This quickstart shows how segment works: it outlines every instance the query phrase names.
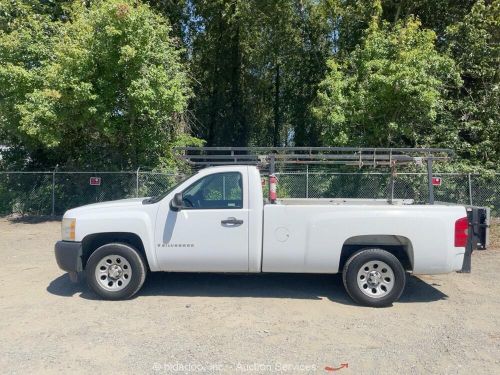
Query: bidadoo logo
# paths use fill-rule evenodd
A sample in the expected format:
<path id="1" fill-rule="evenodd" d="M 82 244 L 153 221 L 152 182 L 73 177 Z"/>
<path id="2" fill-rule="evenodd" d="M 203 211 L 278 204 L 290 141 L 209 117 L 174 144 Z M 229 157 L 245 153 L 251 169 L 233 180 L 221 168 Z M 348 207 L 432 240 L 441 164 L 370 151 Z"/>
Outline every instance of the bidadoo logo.
<path id="1" fill-rule="evenodd" d="M 327 366 L 325 367 L 325 371 L 330 372 L 332 372 L 340 370 L 344 368 L 348 368 L 348 363 L 343 363 L 338 367 L 333 367 Z"/>

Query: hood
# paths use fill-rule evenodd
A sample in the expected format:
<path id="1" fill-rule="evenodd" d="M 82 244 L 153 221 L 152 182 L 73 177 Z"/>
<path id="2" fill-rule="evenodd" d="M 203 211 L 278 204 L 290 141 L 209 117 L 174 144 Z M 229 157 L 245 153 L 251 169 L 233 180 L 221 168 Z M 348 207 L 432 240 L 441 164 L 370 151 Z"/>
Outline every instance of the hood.
<path id="1" fill-rule="evenodd" d="M 64 216 L 71 217 L 79 213 L 84 211 L 100 209 L 119 208 L 126 208 L 142 206 L 142 201 L 147 198 L 143 197 L 138 198 L 122 199 L 121 200 L 109 201 L 97 203 L 90 204 L 71 209 L 67 211 Z"/>

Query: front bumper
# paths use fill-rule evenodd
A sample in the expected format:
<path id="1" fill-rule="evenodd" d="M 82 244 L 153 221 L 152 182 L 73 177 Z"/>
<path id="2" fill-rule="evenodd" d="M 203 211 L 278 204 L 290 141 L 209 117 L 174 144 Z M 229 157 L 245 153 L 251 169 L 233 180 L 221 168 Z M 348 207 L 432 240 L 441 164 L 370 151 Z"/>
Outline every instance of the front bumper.
<path id="1" fill-rule="evenodd" d="M 58 266 L 63 270 L 69 272 L 80 272 L 83 270 L 82 263 L 82 242 L 58 241 L 55 245 L 55 255 Z"/>

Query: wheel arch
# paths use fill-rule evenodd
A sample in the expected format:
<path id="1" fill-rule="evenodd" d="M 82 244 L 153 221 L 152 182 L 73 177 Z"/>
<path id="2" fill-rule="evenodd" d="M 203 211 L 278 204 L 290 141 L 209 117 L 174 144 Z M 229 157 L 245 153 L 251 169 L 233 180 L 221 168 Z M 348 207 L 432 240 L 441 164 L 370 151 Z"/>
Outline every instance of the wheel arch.
<path id="1" fill-rule="evenodd" d="M 85 236 L 82 241 L 82 265 L 84 270 L 90 256 L 95 250 L 104 245 L 111 243 L 122 243 L 127 244 L 135 248 L 143 258 L 146 265 L 149 269 L 148 261 L 147 257 L 142 239 L 137 234 L 129 232 L 104 232 L 100 233 L 96 233 Z"/>
<path id="2" fill-rule="evenodd" d="M 387 251 L 395 256 L 401 263 L 405 269 L 410 271 L 413 270 L 414 263 L 413 246 L 411 240 L 405 236 L 395 235 L 375 235 L 361 235 L 348 238 L 343 244 L 340 257 L 339 270 L 342 270 L 348 259 L 356 252 L 365 248 L 380 248 Z"/>

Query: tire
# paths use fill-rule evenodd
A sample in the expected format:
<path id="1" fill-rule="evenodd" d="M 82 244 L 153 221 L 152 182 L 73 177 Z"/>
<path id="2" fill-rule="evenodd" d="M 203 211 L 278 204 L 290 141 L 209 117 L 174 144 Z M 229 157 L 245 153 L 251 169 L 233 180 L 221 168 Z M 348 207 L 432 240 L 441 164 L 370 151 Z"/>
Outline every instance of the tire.
<path id="1" fill-rule="evenodd" d="M 406 282 L 406 273 L 400 261 L 392 254 L 382 249 L 375 248 L 361 250 L 353 254 L 346 263 L 343 270 L 343 281 L 346 291 L 353 300 L 359 304 L 372 307 L 384 307 L 389 306 L 400 297 L 404 289 Z"/>
<path id="2" fill-rule="evenodd" d="M 121 300 L 128 299 L 137 293 L 144 283 L 146 274 L 146 267 L 143 258 L 135 248 L 127 244 L 117 243 L 112 243 L 101 246 L 91 254 L 86 265 L 85 274 L 88 285 L 94 292 L 104 299 L 109 300 Z"/>

